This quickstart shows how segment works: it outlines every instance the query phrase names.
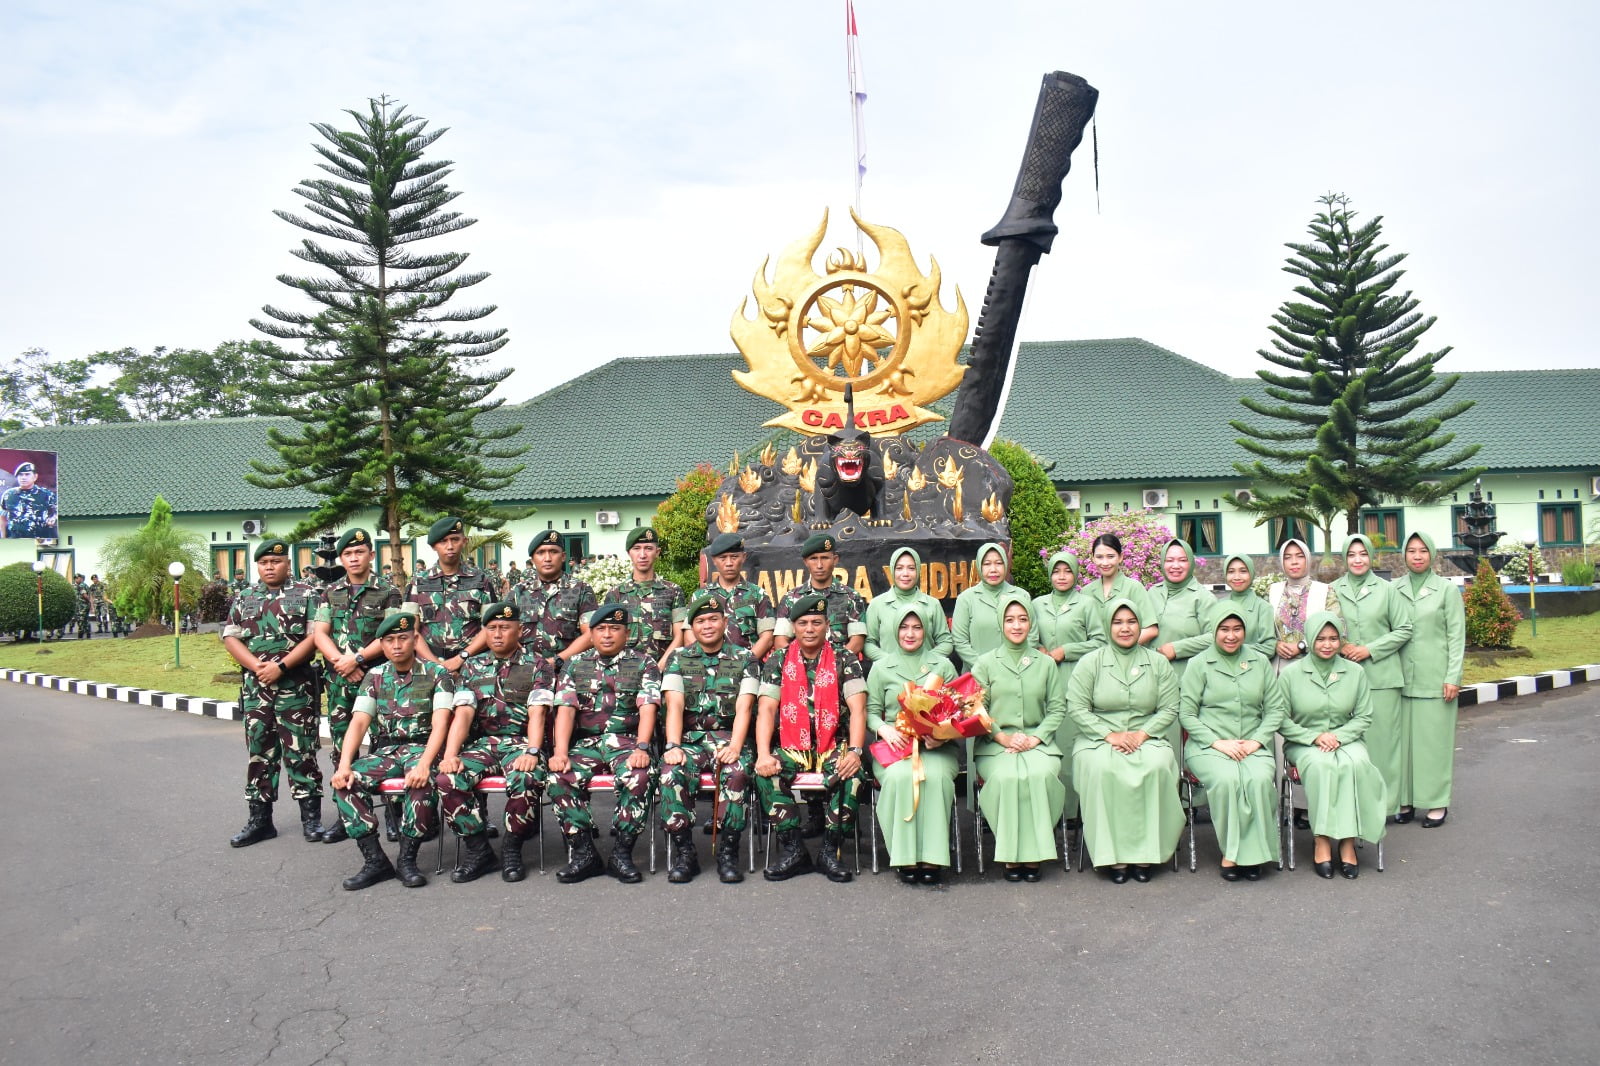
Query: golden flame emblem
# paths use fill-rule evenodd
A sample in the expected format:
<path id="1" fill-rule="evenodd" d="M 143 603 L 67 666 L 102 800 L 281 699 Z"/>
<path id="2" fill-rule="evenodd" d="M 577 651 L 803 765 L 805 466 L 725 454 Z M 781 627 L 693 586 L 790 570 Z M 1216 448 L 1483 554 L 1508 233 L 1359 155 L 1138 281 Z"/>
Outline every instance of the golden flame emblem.
<path id="1" fill-rule="evenodd" d="M 762 482 L 759 474 L 751 466 L 746 466 L 739 475 L 738 484 L 741 490 L 747 494 L 753 493 L 760 488 Z"/>
<path id="2" fill-rule="evenodd" d="M 981 516 L 987 521 L 993 523 L 1000 521 L 1005 515 L 1004 507 L 995 493 L 991 492 L 981 505 L 980 510 Z"/>
<path id="3" fill-rule="evenodd" d="M 776 458 L 776 451 L 770 440 L 763 448 L 758 458 L 759 463 L 764 466 L 769 467 L 774 465 Z"/>
<path id="4" fill-rule="evenodd" d="M 739 511 L 733 500 L 731 493 L 723 493 L 718 506 L 716 523 L 720 532 L 728 533 L 738 531 L 740 523 Z"/>

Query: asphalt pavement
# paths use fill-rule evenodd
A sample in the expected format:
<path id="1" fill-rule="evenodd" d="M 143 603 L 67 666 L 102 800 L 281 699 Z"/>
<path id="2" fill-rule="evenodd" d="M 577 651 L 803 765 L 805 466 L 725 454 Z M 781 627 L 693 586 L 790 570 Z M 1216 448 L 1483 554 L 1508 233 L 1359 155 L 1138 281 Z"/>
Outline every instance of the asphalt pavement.
<path id="1" fill-rule="evenodd" d="M 1367 866 L 1357 881 L 1321 881 L 1310 870 L 1305 835 L 1299 869 L 1232 885 L 1219 880 L 1210 828 L 1201 828 L 1201 868 L 1120 886 L 1055 866 L 1038 885 L 1009 883 L 968 869 L 942 890 L 905 887 L 887 874 L 837 886 L 816 875 L 782 883 L 668 885 L 663 872 L 633 887 L 606 879 L 562 887 L 550 873 L 510 886 L 495 876 L 461 887 L 442 877 L 415 891 L 392 882 L 350 894 L 338 882 L 360 865 L 355 844 L 306 845 L 291 801 L 278 805 L 280 838 L 240 851 L 226 845 L 245 817 L 240 724 L 0 683 L 7 767 L 0 777 L 0 1063 L 476 1063 L 748 1061 L 1197 1063 L 1288 1060 L 1363 1063 L 1595 1062 L 1600 1056 L 1600 854 L 1594 824 L 1600 684 L 1513 700 L 1462 713 L 1454 809 L 1444 828 L 1392 827 L 1382 874 Z"/>

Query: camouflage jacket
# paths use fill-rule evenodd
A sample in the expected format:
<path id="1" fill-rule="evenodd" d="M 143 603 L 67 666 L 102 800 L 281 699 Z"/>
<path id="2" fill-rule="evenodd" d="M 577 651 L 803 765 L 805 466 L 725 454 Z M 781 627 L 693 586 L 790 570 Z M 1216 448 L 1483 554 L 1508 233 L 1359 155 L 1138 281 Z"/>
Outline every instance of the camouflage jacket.
<path id="1" fill-rule="evenodd" d="M 696 734 L 731 730 L 735 719 L 737 701 L 740 696 L 756 694 L 759 685 L 760 665 L 747 650 L 728 641 L 713 653 L 706 652 L 697 642 L 673 651 L 668 659 L 661 683 L 662 692 L 681 692 L 684 696 L 683 736 L 685 740 L 699 739 Z"/>
<path id="2" fill-rule="evenodd" d="M 522 647 L 545 659 L 550 659 L 568 647 L 581 633 L 580 625 L 598 606 L 594 593 L 587 584 L 573 577 L 564 575 L 551 582 L 542 582 L 535 571 L 530 570 L 527 577 L 512 588 L 510 598 L 519 608 L 522 621 Z"/>
<path id="3" fill-rule="evenodd" d="M 406 590 L 405 599 L 419 605 L 422 634 L 433 654 L 442 659 L 456 656 L 476 637 L 481 628 L 480 616 L 483 609 L 498 598 L 485 572 L 463 563 L 455 575 L 447 575 L 436 565 L 413 578 Z"/>
<path id="4" fill-rule="evenodd" d="M 865 672 L 860 658 L 848 649 L 834 648 L 838 677 L 841 717 L 845 714 L 845 700 L 852 695 L 866 692 Z M 773 653 L 767 660 L 762 670 L 758 696 L 776 700 L 781 699 L 782 675 L 785 653 Z M 814 689 L 817 660 L 809 659 L 802 655 L 801 659 L 806 671 L 808 689 Z M 814 701 L 808 698 L 808 704 L 814 715 Z M 844 743 L 844 734 L 841 726 L 840 743 Z"/>
<path id="5" fill-rule="evenodd" d="M 56 536 L 58 503 L 55 491 L 36 485 L 26 490 L 13 486 L 0 495 L 0 511 L 4 514 L 6 522 L 5 536 L 9 538 L 47 538 Z"/>
<path id="6" fill-rule="evenodd" d="M 488 651 L 471 656 L 462 664 L 460 681 L 453 697 L 454 706 L 470 706 L 474 711 L 470 739 L 486 736 L 527 736 L 530 704 L 551 705 L 553 698 L 549 676 L 541 659 L 520 648 L 514 655 L 503 659 Z"/>
<path id="7" fill-rule="evenodd" d="M 789 609 L 803 597 L 820 594 L 827 596 L 827 614 L 829 625 L 829 640 L 841 648 L 854 636 L 866 634 L 865 616 L 866 602 L 859 594 L 842 582 L 834 581 L 825 592 L 813 588 L 808 582 L 785 595 L 777 610 L 776 635 L 793 638 L 793 626 L 788 617 Z"/>
<path id="8" fill-rule="evenodd" d="M 275 591 L 260 581 L 234 595 L 222 636 L 240 639 L 252 654 L 264 660 L 279 661 L 310 634 L 318 594 L 302 583 L 290 580 Z M 290 673 L 309 673 L 309 661 Z"/>
<path id="9" fill-rule="evenodd" d="M 685 602 L 682 590 L 675 582 L 658 577 L 651 582 L 641 583 L 630 578 L 608 591 L 605 597 L 605 602 L 619 602 L 628 605 L 633 616 L 627 648 L 644 652 L 658 661 L 673 641 L 675 627 L 683 621 Z"/>
<path id="10" fill-rule="evenodd" d="M 775 630 L 776 619 L 772 603 L 766 592 L 753 582 L 739 582 L 732 591 L 722 587 L 719 581 L 714 580 L 699 586 L 694 596 L 709 592 L 719 594 L 729 605 L 726 639 L 738 647 L 747 649 L 753 647 L 763 634 Z"/>
<path id="11" fill-rule="evenodd" d="M 609 659 L 602 658 L 596 649 L 591 648 L 571 658 L 554 689 L 555 706 L 575 708 L 575 713 L 573 740 L 607 734 L 636 737 L 639 727 L 641 706 L 661 704 L 662 676 L 656 661 L 638 652 L 626 649 Z"/>
<path id="12" fill-rule="evenodd" d="M 433 712 L 450 707 L 457 684 L 440 664 L 417 659 L 408 673 L 399 674 L 392 663 L 385 661 L 366 674 L 352 708 L 352 714 L 367 714 L 373 718 L 370 734 L 374 748 L 400 743 L 425 743 L 431 733 Z"/>
<path id="13" fill-rule="evenodd" d="M 351 586 L 348 577 L 342 577 L 322 590 L 314 621 L 330 623 L 330 636 L 340 649 L 356 653 L 374 641 L 377 627 L 389 609 L 399 607 L 402 601 L 400 591 L 384 578 L 374 575 L 362 586 Z"/>

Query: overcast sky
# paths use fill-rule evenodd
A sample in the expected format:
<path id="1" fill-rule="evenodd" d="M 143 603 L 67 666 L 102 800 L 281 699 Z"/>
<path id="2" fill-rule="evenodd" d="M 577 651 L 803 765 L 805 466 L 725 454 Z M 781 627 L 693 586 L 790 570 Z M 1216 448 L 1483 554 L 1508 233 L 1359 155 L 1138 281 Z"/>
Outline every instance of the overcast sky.
<path id="1" fill-rule="evenodd" d="M 499 305 L 489 323 L 510 329 L 508 398 L 523 399 L 616 356 L 733 351 L 727 328 L 757 266 L 834 211 L 826 248 L 851 243 L 852 158 L 841 0 L 796 3 L 570 2 L 441 4 L 141 0 L 139 4 L 10 0 L 0 12 L 0 120 L 10 161 L 0 178 L 8 213 L 0 360 L 39 346 L 62 358 L 123 346 L 207 346 L 254 334 L 247 322 L 267 302 L 298 306 L 275 275 L 306 268 L 287 253 L 303 234 L 271 213 L 300 205 L 290 188 L 316 172 L 311 121 L 351 124 L 342 111 L 384 92 L 449 132 L 430 151 L 457 164 L 450 183 L 476 227 L 438 241 L 493 277 L 456 299 Z M 1584 3 L 1105 4 L 856 0 L 868 104 L 864 216 L 904 231 L 920 261 L 934 255 L 976 319 L 994 256 L 977 238 L 1001 216 L 1014 180 L 1042 74 L 1056 68 L 1080 74 L 1099 88 L 1099 210 L 1087 138 L 1069 175 L 1055 249 L 1036 271 L 1020 333 L 1025 341 L 1137 335 L 1236 376 L 1255 371 L 1272 312 L 1290 293 L 1283 242 L 1302 240 L 1320 193 L 1343 190 L 1365 218 L 1381 213 L 1391 249 L 1410 253 L 1406 283 L 1437 318 L 1430 346 L 1454 345 L 1449 369 L 1600 366 L 1589 337 L 1594 215 L 1597 7 Z"/>

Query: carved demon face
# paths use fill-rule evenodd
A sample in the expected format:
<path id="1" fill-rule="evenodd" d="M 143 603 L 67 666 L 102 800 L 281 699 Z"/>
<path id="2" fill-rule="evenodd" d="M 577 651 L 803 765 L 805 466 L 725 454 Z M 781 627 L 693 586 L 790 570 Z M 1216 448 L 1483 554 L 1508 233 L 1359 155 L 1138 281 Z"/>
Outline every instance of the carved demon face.
<path id="1" fill-rule="evenodd" d="M 856 440 L 848 440 L 834 444 L 832 448 L 834 466 L 841 480 L 847 482 L 859 481 L 865 469 L 867 454 L 866 443 Z"/>

